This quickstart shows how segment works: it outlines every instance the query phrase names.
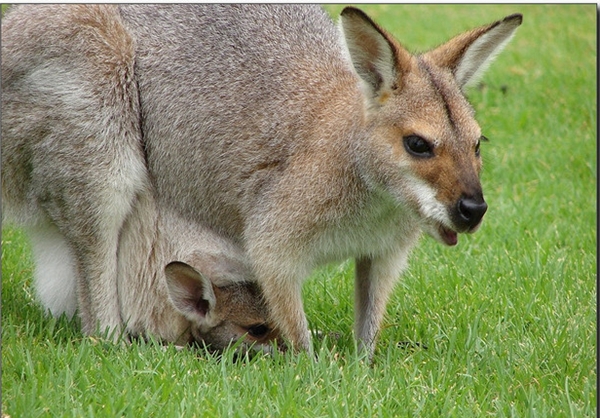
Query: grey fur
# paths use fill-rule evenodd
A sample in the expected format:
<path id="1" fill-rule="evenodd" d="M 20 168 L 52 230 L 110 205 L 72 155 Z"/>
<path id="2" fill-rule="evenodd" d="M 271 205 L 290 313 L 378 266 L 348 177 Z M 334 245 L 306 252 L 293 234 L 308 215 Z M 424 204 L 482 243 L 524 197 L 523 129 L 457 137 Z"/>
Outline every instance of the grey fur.
<path id="1" fill-rule="evenodd" d="M 308 5 L 233 5 L 38 6 L 11 13 L 3 24 L 3 114 L 2 133 L 10 142 L 3 146 L 3 197 L 26 218 L 55 223 L 75 251 L 86 305 L 111 304 L 111 308 L 94 316 L 101 326 L 117 327 L 119 320 L 110 316 L 116 300 L 115 247 L 120 229 L 139 196 L 151 189 L 161 212 L 172 213 L 184 221 L 203 226 L 244 249 L 256 279 L 263 289 L 274 322 L 297 349 L 312 347 L 301 300 L 301 283 L 316 265 L 353 256 L 357 260 L 356 297 L 356 336 L 371 355 L 389 294 L 407 262 L 408 254 L 423 230 L 449 245 L 456 244 L 456 232 L 474 232 L 486 208 L 478 178 L 481 161 L 474 151 L 481 133 L 461 89 L 505 44 L 522 20 L 515 16 L 469 32 L 424 55 L 413 56 L 359 10 L 348 8 L 342 12 L 339 31 L 321 8 Z M 432 158 L 414 157 L 402 142 L 411 134 L 426 138 L 432 146 Z M 119 46 L 103 56 L 108 31 L 89 35 L 112 24 L 122 33 Z M 97 9 L 96 26 L 73 19 Z M 51 19 L 36 20 L 26 15 L 33 11 Z M 108 299 L 95 302 L 96 286 Z M 67 30 L 79 30 L 76 37 L 60 35 Z M 106 196 L 117 197 L 119 205 L 111 205 Z M 478 215 L 466 214 L 466 208 L 477 208 Z"/>

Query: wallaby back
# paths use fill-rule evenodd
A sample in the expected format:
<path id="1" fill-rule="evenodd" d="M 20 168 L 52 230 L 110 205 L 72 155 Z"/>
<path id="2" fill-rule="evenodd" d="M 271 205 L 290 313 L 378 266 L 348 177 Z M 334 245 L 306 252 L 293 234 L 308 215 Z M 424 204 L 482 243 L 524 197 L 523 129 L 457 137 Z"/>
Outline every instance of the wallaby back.
<path id="1" fill-rule="evenodd" d="M 362 119 L 361 97 L 349 64 L 343 58 L 338 32 L 325 12 L 316 6 L 278 5 L 263 6 L 229 5 L 140 7 L 120 6 L 123 17 L 137 43 L 137 69 L 141 98 L 144 104 L 143 123 L 149 167 L 155 178 L 159 199 L 191 217 L 214 226 L 232 236 L 241 237 L 247 224 L 247 212 L 258 210 L 256 202 L 263 202 L 264 189 L 277 187 L 278 179 L 302 163 L 301 177 L 288 186 L 303 189 L 319 200 L 327 199 L 320 191 L 305 187 L 304 178 L 312 184 L 311 169 L 322 169 L 320 160 L 313 160 L 314 147 L 320 147 L 330 157 L 332 146 L 347 156 L 348 126 L 341 133 L 337 113 L 347 112 L 356 119 Z M 329 129 L 334 138 L 321 134 Z M 332 171 L 340 166 L 331 160 Z M 165 48 L 166 42 L 178 48 Z"/>

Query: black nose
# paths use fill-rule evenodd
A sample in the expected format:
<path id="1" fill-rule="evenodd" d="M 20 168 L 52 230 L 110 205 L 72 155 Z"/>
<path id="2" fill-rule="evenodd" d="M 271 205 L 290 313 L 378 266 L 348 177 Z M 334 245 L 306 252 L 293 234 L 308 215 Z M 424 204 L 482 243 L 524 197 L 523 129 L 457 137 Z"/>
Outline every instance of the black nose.
<path id="1" fill-rule="evenodd" d="M 470 230 L 479 224 L 487 209 L 487 205 L 482 197 L 478 198 L 462 197 L 458 203 L 458 212 L 460 219 L 460 223 Z"/>

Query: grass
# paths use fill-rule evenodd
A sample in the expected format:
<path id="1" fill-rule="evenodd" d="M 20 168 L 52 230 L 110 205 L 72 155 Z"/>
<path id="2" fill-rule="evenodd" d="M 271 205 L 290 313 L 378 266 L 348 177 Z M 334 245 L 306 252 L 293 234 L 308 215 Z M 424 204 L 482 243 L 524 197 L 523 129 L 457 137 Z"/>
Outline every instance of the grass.
<path id="1" fill-rule="evenodd" d="M 66 416 L 242 416 L 337 417 L 365 416 L 478 417 L 573 417 L 596 416 L 596 394 L 596 7 L 589 5 L 372 5 L 363 8 L 411 49 L 426 50 L 458 32 L 518 11 L 524 14 L 523 26 L 483 79 L 483 84 L 469 93 L 485 135 L 492 140 L 481 147 L 485 165 L 482 180 L 490 208 L 480 232 L 462 238 L 457 248 L 446 248 L 425 237 L 413 253 L 410 269 L 398 286 L 389 305 L 373 367 L 357 356 L 352 338 L 352 262 L 320 269 L 305 285 L 306 311 L 312 326 L 341 336 L 315 342 L 320 361 L 314 362 L 306 356 L 279 355 L 235 361 L 229 351 L 220 360 L 201 353 L 164 349 L 151 341 L 124 347 L 82 336 L 75 322 L 45 317 L 35 302 L 31 280 L 33 266 L 29 246 L 21 230 L 4 228 L 2 240 L 2 413 L 13 417 Z M 327 8 L 335 14 L 343 7 L 333 4 Z"/>

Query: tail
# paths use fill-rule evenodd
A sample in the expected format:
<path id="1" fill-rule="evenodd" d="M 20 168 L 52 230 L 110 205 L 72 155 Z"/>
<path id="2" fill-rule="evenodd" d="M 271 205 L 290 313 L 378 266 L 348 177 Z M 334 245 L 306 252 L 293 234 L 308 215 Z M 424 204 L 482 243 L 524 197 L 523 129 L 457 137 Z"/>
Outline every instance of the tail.
<path id="1" fill-rule="evenodd" d="M 75 315 L 77 308 L 77 270 L 75 258 L 64 237 L 53 224 L 39 225 L 33 228 L 28 228 L 31 238 L 35 263 L 34 277 L 37 296 L 44 308 L 57 317 L 63 314 L 70 318 Z"/>

